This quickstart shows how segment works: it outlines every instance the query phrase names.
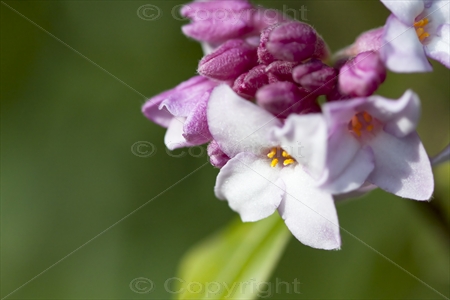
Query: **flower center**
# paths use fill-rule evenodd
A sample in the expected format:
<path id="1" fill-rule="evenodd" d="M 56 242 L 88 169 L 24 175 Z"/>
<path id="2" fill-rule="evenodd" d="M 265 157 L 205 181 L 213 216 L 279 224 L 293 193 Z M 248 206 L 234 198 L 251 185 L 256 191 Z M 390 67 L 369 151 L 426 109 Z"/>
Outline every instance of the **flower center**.
<path id="1" fill-rule="evenodd" d="M 374 130 L 373 118 L 370 114 L 364 111 L 365 112 L 361 112 L 354 115 L 349 123 L 349 130 L 353 132 L 359 137 L 361 137 L 361 132 L 364 131 L 370 132 Z"/>
<path id="2" fill-rule="evenodd" d="M 428 18 L 425 18 L 413 24 L 416 30 L 416 33 L 418 37 L 421 42 L 425 39 L 431 35 L 427 32 L 426 32 L 424 28 L 429 22 Z"/>
<path id="3" fill-rule="evenodd" d="M 283 166 L 287 166 L 292 164 L 296 162 L 295 159 L 290 156 L 286 151 L 279 147 L 275 147 L 271 149 L 271 150 L 267 155 L 268 158 L 272 159 L 271 163 L 271 167 L 276 167 L 281 160 L 283 161 Z"/>

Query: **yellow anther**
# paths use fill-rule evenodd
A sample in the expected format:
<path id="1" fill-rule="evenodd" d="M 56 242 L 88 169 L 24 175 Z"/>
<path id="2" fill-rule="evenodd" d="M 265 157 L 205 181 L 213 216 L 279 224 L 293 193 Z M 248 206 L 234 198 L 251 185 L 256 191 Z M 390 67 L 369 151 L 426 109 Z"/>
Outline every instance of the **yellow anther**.
<path id="1" fill-rule="evenodd" d="M 428 24 L 429 22 L 430 21 L 426 18 L 423 19 L 419 21 L 414 23 L 414 27 L 422 27 Z"/>
<path id="2" fill-rule="evenodd" d="M 374 127 L 373 126 L 372 124 L 371 124 L 367 126 L 366 129 L 366 130 L 370 132 L 371 131 L 372 131 Z"/>
<path id="3" fill-rule="evenodd" d="M 272 158 L 276 155 L 277 149 L 275 148 L 273 148 L 270 153 L 267 154 L 268 159 L 269 158 Z"/>
<path id="4" fill-rule="evenodd" d="M 425 32 L 419 36 L 419 40 L 422 41 L 426 38 L 430 36 L 430 34 L 426 32 Z"/>
<path id="5" fill-rule="evenodd" d="M 283 165 L 286 166 L 294 163 L 296 161 L 293 159 L 286 159 L 285 161 L 284 159 Z"/>
<path id="6" fill-rule="evenodd" d="M 279 160 L 276 158 L 274 158 L 271 163 L 271 167 L 276 167 L 278 163 Z"/>
<path id="7" fill-rule="evenodd" d="M 284 152 L 283 150 L 282 155 L 284 158 L 288 158 L 291 156 L 285 151 Z"/>
<path id="8" fill-rule="evenodd" d="M 421 27 L 419 28 L 417 28 L 416 31 L 417 36 L 419 37 L 426 31 Z"/>
<path id="9" fill-rule="evenodd" d="M 372 121 L 372 116 L 366 112 L 364 112 L 363 115 L 364 120 L 369 123 L 370 122 Z"/>
<path id="10" fill-rule="evenodd" d="M 351 121 L 352 125 L 352 127 L 354 127 L 358 124 L 360 123 L 360 122 L 357 117 L 356 115 L 354 116 L 353 116 Z"/>
<path id="11" fill-rule="evenodd" d="M 353 130 L 357 135 L 359 138 L 361 135 L 361 133 L 359 129 L 353 128 Z"/>

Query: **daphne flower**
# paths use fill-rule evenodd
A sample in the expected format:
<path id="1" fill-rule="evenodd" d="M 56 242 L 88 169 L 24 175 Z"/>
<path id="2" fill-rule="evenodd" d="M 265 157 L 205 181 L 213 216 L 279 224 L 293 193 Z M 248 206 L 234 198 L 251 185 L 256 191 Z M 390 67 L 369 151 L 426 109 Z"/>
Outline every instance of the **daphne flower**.
<path id="1" fill-rule="evenodd" d="M 407 1 L 381 0 L 386 7 L 392 12 L 386 23 L 383 36 L 383 42 L 387 44 L 380 48 L 380 54 L 386 65 L 389 69 L 395 72 L 425 72 L 433 70 L 427 59 L 427 56 L 440 62 L 448 68 L 450 68 L 450 5 L 448 0 L 413 0 Z"/>
<path id="2" fill-rule="evenodd" d="M 207 116 L 211 134 L 222 150 L 230 159 L 221 169 L 217 178 L 215 189 L 216 196 L 220 199 L 227 200 L 231 208 L 240 214 L 243 221 L 252 222 L 268 217 L 277 209 L 293 235 L 303 243 L 314 248 L 327 249 L 336 249 L 340 247 L 340 240 L 338 220 L 332 196 L 315 187 L 315 181 L 307 172 L 314 173 L 316 169 L 321 169 L 325 158 L 324 154 L 311 150 L 317 148 L 319 143 L 324 143 L 326 139 L 326 126 L 319 114 L 302 115 L 293 115 L 286 120 L 285 124 L 261 108 L 235 94 L 228 86 L 222 85 L 215 89 L 208 104 Z"/>
<path id="3" fill-rule="evenodd" d="M 417 95 L 411 91 L 407 91 L 399 100 L 391 100 L 378 96 L 373 96 L 366 98 L 358 98 L 346 101 L 333 102 L 325 104 L 323 108 L 325 118 L 328 124 L 328 151 L 326 166 L 321 182 L 322 187 L 333 193 L 344 193 L 357 189 L 366 182 L 371 183 L 389 192 L 402 197 L 420 200 L 429 200 L 432 194 L 434 184 L 430 161 L 419 137 L 415 130 L 420 116 L 420 101 Z"/>
<path id="4" fill-rule="evenodd" d="M 200 76 L 196 76 L 178 85 L 173 89 L 164 92 L 148 100 L 142 108 L 143 114 L 149 119 L 159 125 L 168 128 L 165 137 L 165 143 L 168 149 L 172 150 L 178 148 L 200 145 L 208 142 L 212 139 L 208 129 L 206 115 L 206 107 L 211 93 L 216 84 L 207 78 Z"/>

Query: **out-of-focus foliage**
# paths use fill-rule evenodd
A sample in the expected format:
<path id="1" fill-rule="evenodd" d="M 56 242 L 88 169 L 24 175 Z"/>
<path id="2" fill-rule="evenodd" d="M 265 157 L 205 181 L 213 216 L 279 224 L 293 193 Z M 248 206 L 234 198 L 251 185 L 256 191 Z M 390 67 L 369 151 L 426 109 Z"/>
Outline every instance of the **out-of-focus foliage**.
<path id="1" fill-rule="evenodd" d="M 254 299 L 259 296 L 269 296 L 266 283 L 279 260 L 291 235 L 281 218 L 276 214 L 259 222 L 243 224 L 239 219 L 235 221 L 222 231 L 209 238 L 188 252 L 182 261 L 178 277 L 179 278 L 172 280 L 180 286 L 173 291 L 179 292 L 179 299 Z"/>
<path id="2" fill-rule="evenodd" d="M 213 187 L 217 171 L 208 165 L 204 148 L 166 152 L 163 142 L 164 130 L 146 120 L 139 110 L 145 99 L 193 76 L 202 53 L 199 45 L 183 36 L 179 27 L 186 22 L 175 19 L 170 12 L 183 2 L 171 1 L 6 1 L 1 4 L 1 295 L 7 299 L 31 298 L 80 299 L 91 298 L 114 299 L 137 298 L 164 299 L 180 296 L 169 293 L 164 286 L 165 282 L 176 275 L 178 263 L 188 249 L 229 222 L 235 215 L 225 202 L 214 198 Z M 343 298 L 410 299 L 441 298 L 437 291 L 449 297 L 449 163 L 436 169 L 436 190 L 433 204 L 441 211 L 443 222 L 422 203 L 398 198 L 381 191 L 376 191 L 361 199 L 349 202 L 338 208 L 341 226 L 350 233 L 342 230 L 343 250 L 327 252 L 308 248 L 292 238 L 270 280 L 274 287 L 279 279 L 286 282 L 300 281 L 300 294 L 282 289 L 271 297 L 277 299 Z M 292 13 L 303 5 L 307 8 L 306 18 L 323 36 L 333 51 L 348 45 L 361 32 L 384 24 L 389 13 L 379 1 L 315 1 L 258 1 L 258 3 Z M 395 99 L 411 87 L 422 99 L 423 114 L 419 132 L 429 153 L 434 155 L 449 142 L 449 70 L 435 63 L 435 72 L 427 74 L 388 74 L 387 82 L 378 93 Z M 139 7 L 149 4 L 158 6 L 162 13 L 157 20 L 147 21 L 137 17 Z M 143 277 L 153 281 L 153 285 L 132 286 L 134 279 Z M 136 142 L 146 142 L 138 155 L 133 154 L 132 147 Z M 24 16 L 57 37 L 60 42 L 29 21 Z M 400 266 L 433 288 L 428 287 L 404 271 Z M 147 157 L 145 151 L 154 151 Z"/>

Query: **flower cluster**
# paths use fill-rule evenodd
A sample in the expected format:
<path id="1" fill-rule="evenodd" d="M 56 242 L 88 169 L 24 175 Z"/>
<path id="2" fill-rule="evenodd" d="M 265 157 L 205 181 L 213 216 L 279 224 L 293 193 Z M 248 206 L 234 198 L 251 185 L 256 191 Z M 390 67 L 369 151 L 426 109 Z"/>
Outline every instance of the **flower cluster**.
<path id="1" fill-rule="evenodd" d="M 201 43 L 205 53 L 198 66 L 198 75 L 172 89 L 150 99 L 143 107 L 144 116 L 167 129 L 164 143 L 171 149 L 209 143 L 208 152 L 211 164 L 220 169 L 215 186 L 215 194 L 220 199 L 227 200 L 231 208 L 240 214 L 243 221 L 258 221 L 278 211 L 293 235 L 304 244 L 318 249 L 339 249 L 341 244 L 335 198 L 361 194 L 377 187 L 401 197 L 418 200 L 429 200 L 433 192 L 434 183 L 430 160 L 416 131 L 420 115 L 420 101 L 418 95 L 409 89 L 398 101 L 373 94 L 385 80 L 387 71 L 404 72 L 431 71 L 426 55 L 449 67 L 449 1 L 382 1 L 392 13 L 384 26 L 364 33 L 351 45 L 332 56 L 325 42 L 312 26 L 289 18 L 272 10 L 269 18 L 264 8 L 254 6 L 246 0 L 212 0 L 193 2 L 181 10 L 182 15 L 191 19 L 191 23 L 182 27 L 185 34 Z M 215 18 L 214 11 L 230 11 L 233 18 Z M 200 18 L 192 12 L 200 10 L 210 12 L 210 18 Z M 321 95 L 327 101 L 320 106 L 318 99 Z"/>

